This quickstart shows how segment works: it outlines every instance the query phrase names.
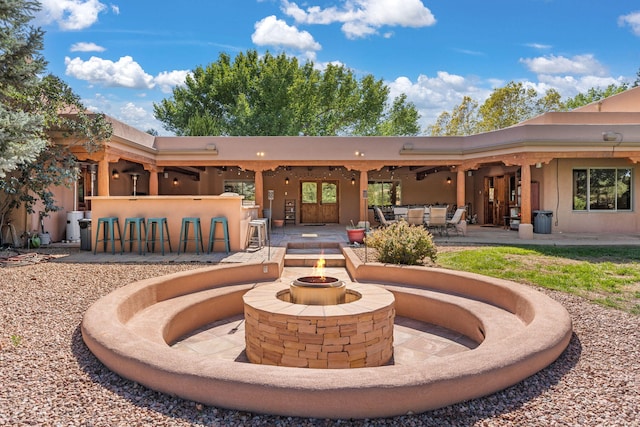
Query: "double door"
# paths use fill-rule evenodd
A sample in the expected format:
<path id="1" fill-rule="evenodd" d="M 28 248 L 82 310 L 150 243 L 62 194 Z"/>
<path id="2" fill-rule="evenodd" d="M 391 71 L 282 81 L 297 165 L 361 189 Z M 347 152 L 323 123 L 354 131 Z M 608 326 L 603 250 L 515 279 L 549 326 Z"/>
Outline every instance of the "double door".
<path id="1" fill-rule="evenodd" d="M 300 183 L 301 204 L 300 202 L 300 222 L 304 224 L 310 224 L 339 223 L 339 186 L 337 180 L 303 180 Z"/>

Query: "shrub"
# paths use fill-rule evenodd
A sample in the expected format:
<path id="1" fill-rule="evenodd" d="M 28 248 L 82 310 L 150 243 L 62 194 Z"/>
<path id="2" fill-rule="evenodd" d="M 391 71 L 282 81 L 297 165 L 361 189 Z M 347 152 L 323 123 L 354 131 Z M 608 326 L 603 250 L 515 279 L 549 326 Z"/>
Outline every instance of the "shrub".
<path id="1" fill-rule="evenodd" d="M 437 255 L 437 250 L 433 242 L 431 234 L 427 230 L 421 226 L 410 225 L 406 221 L 401 220 L 385 228 L 378 229 L 369 234 L 365 239 L 365 243 L 378 251 L 378 260 L 383 263 L 401 264 L 410 265 L 423 265 L 426 257 L 435 262 Z"/>

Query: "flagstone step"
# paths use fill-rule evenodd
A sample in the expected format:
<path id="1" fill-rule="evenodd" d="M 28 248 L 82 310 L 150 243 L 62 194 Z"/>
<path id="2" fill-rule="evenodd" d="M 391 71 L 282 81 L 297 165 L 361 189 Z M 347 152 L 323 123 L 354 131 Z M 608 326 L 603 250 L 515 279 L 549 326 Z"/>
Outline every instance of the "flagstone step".
<path id="1" fill-rule="evenodd" d="M 286 267 L 314 267 L 321 257 L 321 254 L 291 254 L 287 253 L 285 256 L 284 265 Z M 325 261 L 325 267 L 346 267 L 346 262 L 344 256 L 341 254 L 328 254 L 326 253 L 322 255 Z"/>
<path id="2" fill-rule="evenodd" d="M 285 267 L 314 267 L 321 257 L 325 259 L 325 267 L 345 267 L 346 263 L 340 244 L 333 242 L 293 242 L 288 244 L 284 262 Z"/>

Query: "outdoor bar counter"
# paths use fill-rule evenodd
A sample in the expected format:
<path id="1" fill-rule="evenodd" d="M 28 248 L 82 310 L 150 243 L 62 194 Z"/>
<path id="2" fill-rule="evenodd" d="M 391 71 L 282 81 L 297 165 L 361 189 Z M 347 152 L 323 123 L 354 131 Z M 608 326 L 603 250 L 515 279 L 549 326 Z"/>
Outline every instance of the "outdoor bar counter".
<path id="1" fill-rule="evenodd" d="M 92 247 L 95 248 L 95 235 L 99 218 L 106 217 L 118 217 L 121 230 L 124 236 L 125 219 L 131 217 L 155 218 L 160 217 L 166 217 L 173 251 L 177 253 L 180 236 L 182 217 L 200 217 L 204 249 L 206 253 L 212 217 L 227 217 L 230 245 L 231 251 L 237 251 L 244 250 L 249 221 L 258 217 L 259 205 L 245 206 L 242 202 L 245 196 L 219 196 L 207 195 L 199 196 L 191 195 L 186 196 L 98 196 L 88 197 L 91 203 L 92 233 L 91 231 Z M 217 241 L 214 246 L 214 251 L 224 251 L 224 243 Z M 223 237 L 222 229 L 218 225 L 215 237 L 219 239 Z M 195 252 L 194 242 L 190 241 L 187 248 L 187 252 Z M 194 239 L 193 227 L 189 228 L 189 239 Z M 96 250 L 103 251 L 103 247 L 101 243 Z M 116 250 L 121 249 L 118 244 Z M 155 251 L 158 252 L 158 244 Z"/>

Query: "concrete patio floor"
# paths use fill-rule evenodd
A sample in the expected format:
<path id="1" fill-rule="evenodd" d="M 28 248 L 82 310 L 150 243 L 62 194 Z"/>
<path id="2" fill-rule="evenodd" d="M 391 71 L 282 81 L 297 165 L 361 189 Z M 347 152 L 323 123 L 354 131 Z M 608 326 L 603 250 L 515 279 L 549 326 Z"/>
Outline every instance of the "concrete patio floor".
<path id="1" fill-rule="evenodd" d="M 77 250 L 79 243 L 64 244 L 56 243 L 50 247 L 67 247 L 71 249 L 69 255 L 58 258 L 56 262 L 99 263 L 219 263 L 260 262 L 270 259 L 276 251 L 282 251 L 291 243 L 303 242 L 313 244 L 314 242 L 347 244 L 348 241 L 344 225 L 327 224 L 322 226 L 290 225 L 272 230 L 270 244 L 261 249 L 226 253 L 222 252 L 204 253 L 198 255 L 192 252 L 178 254 L 174 252 L 163 255 L 154 252 L 139 256 L 135 250 L 131 253 L 127 251 L 123 255 L 99 252 L 95 255 L 90 251 Z M 436 233 L 433 238 L 437 246 L 523 245 L 586 246 L 631 246 L 640 245 L 640 235 L 585 233 L 570 233 L 534 234 L 532 240 L 520 239 L 517 231 L 504 229 L 500 227 L 488 227 L 476 225 L 469 225 L 466 236 L 458 235 L 440 236 Z"/>

